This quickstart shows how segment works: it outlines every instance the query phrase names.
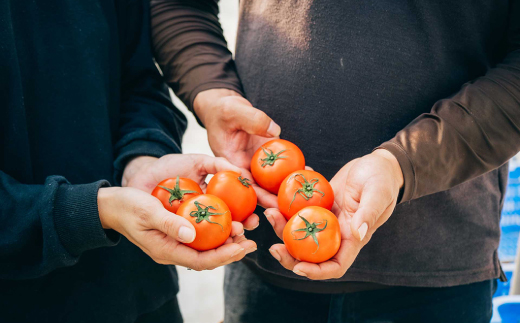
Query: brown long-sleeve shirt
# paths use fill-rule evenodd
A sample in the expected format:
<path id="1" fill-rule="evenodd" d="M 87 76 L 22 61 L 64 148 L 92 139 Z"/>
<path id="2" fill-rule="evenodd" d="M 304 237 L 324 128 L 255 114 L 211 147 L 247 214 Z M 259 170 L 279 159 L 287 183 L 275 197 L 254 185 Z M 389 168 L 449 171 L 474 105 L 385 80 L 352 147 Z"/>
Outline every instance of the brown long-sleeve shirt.
<path id="1" fill-rule="evenodd" d="M 242 2 L 236 54 L 236 68 L 227 47 L 217 20 L 218 8 L 216 1 L 153 0 L 152 5 L 154 40 L 157 59 L 170 83 L 189 107 L 200 90 L 211 88 L 229 88 L 244 94 L 254 105 L 269 114 L 283 129 L 282 136 L 298 144 L 305 153 L 308 163 L 329 178 L 347 162 L 380 146 L 391 151 L 397 158 L 403 170 L 405 181 L 403 199 L 390 219 L 375 235 L 343 278 L 313 286 L 321 291 L 338 291 L 345 281 L 365 281 L 391 285 L 422 286 L 451 286 L 498 277 L 499 265 L 496 252 L 499 238 L 499 219 L 507 177 L 507 166 L 498 168 L 520 149 L 520 1 L 447 1 L 433 2 L 424 0 L 400 1 L 384 4 L 377 1 L 318 2 L 309 0 L 298 3 L 252 0 Z M 284 270 L 264 251 L 260 249 L 245 261 L 254 269 L 277 282 L 292 280 L 295 290 L 311 284 Z M 260 246 L 278 242 L 269 229 L 262 226 L 252 234 Z"/>

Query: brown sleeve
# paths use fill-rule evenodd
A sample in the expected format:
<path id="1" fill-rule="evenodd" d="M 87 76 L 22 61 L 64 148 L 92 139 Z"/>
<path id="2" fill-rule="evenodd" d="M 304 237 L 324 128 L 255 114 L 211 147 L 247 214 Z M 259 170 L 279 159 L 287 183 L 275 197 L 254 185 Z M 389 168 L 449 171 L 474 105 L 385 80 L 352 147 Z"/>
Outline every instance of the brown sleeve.
<path id="1" fill-rule="evenodd" d="M 513 6 L 508 38 L 508 53 L 502 62 L 487 72 L 484 76 L 464 85 L 461 90 L 452 97 L 437 102 L 430 113 L 421 115 L 389 141 L 382 144 L 379 148 L 387 149 L 396 156 L 404 174 L 404 191 L 400 202 L 406 201 L 448 189 L 494 169 L 505 163 L 520 150 L 520 14 L 520 0 Z"/>
<path id="2" fill-rule="evenodd" d="M 228 48 L 218 18 L 218 0 L 151 0 L 151 11 L 152 37 L 156 60 L 162 70 L 167 82 L 179 98 L 192 110 L 193 101 L 198 93 L 205 90 L 217 88 L 225 88 L 243 94 L 241 84 L 237 75 L 232 55 Z"/>

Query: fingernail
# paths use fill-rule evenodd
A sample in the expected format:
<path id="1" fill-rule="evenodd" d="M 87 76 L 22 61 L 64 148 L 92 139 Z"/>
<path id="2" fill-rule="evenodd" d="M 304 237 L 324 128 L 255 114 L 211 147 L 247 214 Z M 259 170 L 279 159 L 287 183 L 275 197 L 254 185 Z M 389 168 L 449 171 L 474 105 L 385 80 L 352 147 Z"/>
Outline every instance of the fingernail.
<path id="1" fill-rule="evenodd" d="M 230 259 L 231 258 L 232 258 L 238 255 L 243 251 L 246 249 L 242 248 L 241 248 L 237 250 L 231 255 Z"/>
<path id="2" fill-rule="evenodd" d="M 360 241 L 364 241 L 363 240 L 366 235 L 368 228 L 368 226 L 366 222 L 365 222 L 358 228 L 358 232 L 360 237 Z"/>
<path id="3" fill-rule="evenodd" d="M 190 243 L 194 241 L 195 237 L 195 233 L 194 230 L 185 226 L 181 226 L 178 233 L 178 239 L 182 242 L 186 243 Z"/>
<path id="4" fill-rule="evenodd" d="M 250 231 L 251 231 L 257 228 L 260 224 L 261 223 L 257 223 Z"/>
<path id="5" fill-rule="evenodd" d="M 274 258 L 278 261 L 282 260 L 281 259 L 281 256 L 279 254 L 276 250 L 269 249 L 269 251 Z"/>
<path id="6" fill-rule="evenodd" d="M 303 272 L 297 269 L 294 269 L 293 272 L 298 275 L 300 276 L 307 277 L 307 276 L 308 275 Z"/>
<path id="7" fill-rule="evenodd" d="M 273 216 L 267 213 L 265 211 L 264 214 L 267 220 L 268 220 L 272 227 L 274 227 L 274 218 L 272 217 Z"/>
<path id="8" fill-rule="evenodd" d="M 246 252 L 246 254 L 252 253 L 253 252 L 257 250 L 257 249 L 255 246 L 254 248 L 248 249 Z"/>
<path id="9" fill-rule="evenodd" d="M 245 232 L 243 231 L 236 236 L 243 236 Z"/>
<path id="10" fill-rule="evenodd" d="M 279 136 L 281 132 L 281 129 L 279 125 L 278 125 L 273 121 L 271 121 L 269 127 L 267 131 L 267 134 L 271 135 L 273 137 Z"/>

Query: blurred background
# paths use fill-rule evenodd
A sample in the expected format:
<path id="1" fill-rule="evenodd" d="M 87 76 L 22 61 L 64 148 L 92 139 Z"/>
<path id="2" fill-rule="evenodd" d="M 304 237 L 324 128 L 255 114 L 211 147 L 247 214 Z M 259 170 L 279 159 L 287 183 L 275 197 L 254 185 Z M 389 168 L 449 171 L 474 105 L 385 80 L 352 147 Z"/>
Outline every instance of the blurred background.
<path id="1" fill-rule="evenodd" d="M 520 296 L 510 296 L 511 281 L 514 269 L 520 228 L 520 159 L 518 155 L 511 160 L 509 182 L 501 220 L 502 234 L 499 253 L 503 268 L 509 280 L 509 283 L 499 283 L 494 300 L 494 314 L 491 323 L 520 322 Z M 218 268 L 212 271 L 194 272 L 182 267 L 177 267 L 180 281 L 180 291 L 178 297 L 182 313 L 186 323 L 216 323 L 223 321 L 223 286 L 224 268 Z M 183 146 L 184 153 L 200 153 L 213 155 L 208 144 L 206 130 L 199 126 L 192 114 L 186 108 L 172 93 L 175 103 L 184 113 L 188 119 L 188 128 L 184 137 Z M 229 48 L 234 53 L 237 26 L 238 22 L 238 0 L 220 0 L 220 19 Z M 503 318 L 500 317 L 499 312 L 502 314 Z"/>

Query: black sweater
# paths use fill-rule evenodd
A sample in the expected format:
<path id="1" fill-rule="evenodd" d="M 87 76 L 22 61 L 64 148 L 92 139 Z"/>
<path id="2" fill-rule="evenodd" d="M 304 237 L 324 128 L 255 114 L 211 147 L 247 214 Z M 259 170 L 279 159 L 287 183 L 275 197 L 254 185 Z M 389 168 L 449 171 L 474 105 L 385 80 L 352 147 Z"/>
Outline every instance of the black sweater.
<path id="1" fill-rule="evenodd" d="M 101 229 L 97 208 L 97 190 L 120 177 L 125 164 L 130 158 L 141 155 L 159 156 L 180 151 L 181 138 L 185 128 L 185 119 L 173 105 L 152 59 L 149 31 L 149 10 L 146 1 L 9 0 L 0 2 L 0 322 L 133 322 L 138 315 L 155 309 L 175 295 L 178 289 L 175 269 L 156 264 L 139 249 L 115 232 Z"/>
<path id="2" fill-rule="evenodd" d="M 373 236 L 344 276 L 336 280 L 313 282 L 285 270 L 268 252 L 270 245 L 280 242 L 263 216 L 259 228 L 247 236 L 258 243 L 258 251 L 247 256 L 244 261 L 267 281 L 293 289 L 327 293 L 352 290 L 352 281 L 390 285 L 436 287 L 460 285 L 499 277 L 500 272 L 497 250 L 500 232 L 499 221 L 507 177 L 507 166 L 496 168 L 518 149 L 520 98 L 520 4 L 518 0 L 476 1 L 421 0 L 303 1 L 241 0 L 235 62 L 228 50 L 218 20 L 217 0 L 152 0 L 152 29 L 157 59 L 169 82 L 186 104 L 190 105 L 201 90 L 212 88 L 228 88 L 244 94 L 256 108 L 263 110 L 282 127 L 282 137 L 300 146 L 308 164 L 329 179 L 347 162 L 369 153 L 416 119 L 393 146 L 405 174 L 404 202 L 397 206 L 392 216 Z"/>

